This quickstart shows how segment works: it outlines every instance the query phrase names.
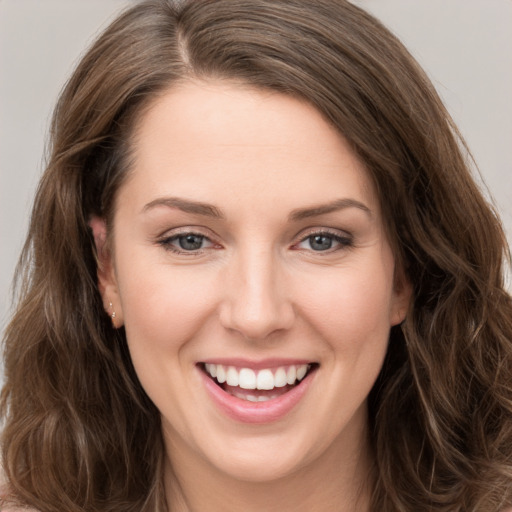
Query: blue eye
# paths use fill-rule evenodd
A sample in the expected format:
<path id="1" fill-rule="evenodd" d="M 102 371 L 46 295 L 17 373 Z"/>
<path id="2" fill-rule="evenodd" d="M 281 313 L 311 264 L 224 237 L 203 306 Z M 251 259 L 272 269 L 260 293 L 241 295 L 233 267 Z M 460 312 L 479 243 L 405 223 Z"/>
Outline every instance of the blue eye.
<path id="1" fill-rule="evenodd" d="M 335 251 L 342 248 L 352 246 L 353 244 L 351 237 L 327 232 L 321 232 L 317 233 L 313 233 L 305 238 L 298 244 L 298 248 L 311 250 L 315 252 L 320 252 Z"/>
<path id="2" fill-rule="evenodd" d="M 332 248 L 333 242 L 333 237 L 320 234 L 317 235 L 313 235 L 308 237 L 308 241 L 311 248 L 316 251 L 322 251 L 327 250 Z"/>
<path id="3" fill-rule="evenodd" d="M 213 246 L 213 244 L 206 236 L 191 232 L 187 232 L 162 239 L 159 243 L 166 249 L 178 253 L 185 253 L 189 252 L 192 253 L 200 251 L 203 249 Z"/>
<path id="4" fill-rule="evenodd" d="M 201 248 L 203 244 L 205 237 L 191 233 L 190 234 L 182 235 L 178 236 L 176 240 L 180 248 L 186 251 L 195 251 Z"/>

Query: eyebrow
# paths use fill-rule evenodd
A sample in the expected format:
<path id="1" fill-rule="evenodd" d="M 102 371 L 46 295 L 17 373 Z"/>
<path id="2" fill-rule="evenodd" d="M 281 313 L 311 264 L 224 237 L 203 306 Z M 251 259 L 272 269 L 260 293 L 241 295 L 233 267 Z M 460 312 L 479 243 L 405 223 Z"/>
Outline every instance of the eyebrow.
<path id="1" fill-rule="evenodd" d="M 361 210 L 367 214 L 371 219 L 372 215 L 371 210 L 363 203 L 354 199 L 348 198 L 344 198 L 342 199 L 335 200 L 326 204 L 318 205 L 306 208 L 297 209 L 292 211 L 289 216 L 290 220 L 295 221 L 299 221 L 304 219 L 327 214 L 348 208 L 356 208 Z"/>
<path id="2" fill-rule="evenodd" d="M 210 217 L 221 219 L 225 217 L 218 208 L 210 204 L 174 197 L 162 197 L 154 200 L 145 205 L 142 211 L 146 212 L 154 208 L 161 206 L 178 209 L 186 213 L 195 214 Z"/>
<path id="3" fill-rule="evenodd" d="M 220 219 L 226 218 L 221 211 L 213 205 L 206 203 L 175 197 L 162 197 L 154 200 L 145 205 L 142 211 L 146 212 L 154 208 L 161 206 L 178 209 L 186 213 L 195 214 Z M 289 216 L 290 221 L 298 221 L 317 216 L 328 214 L 337 211 L 349 208 L 356 208 L 361 210 L 372 218 L 372 211 L 363 203 L 354 199 L 347 198 L 332 201 L 326 204 L 316 205 L 311 207 L 292 210 Z"/>

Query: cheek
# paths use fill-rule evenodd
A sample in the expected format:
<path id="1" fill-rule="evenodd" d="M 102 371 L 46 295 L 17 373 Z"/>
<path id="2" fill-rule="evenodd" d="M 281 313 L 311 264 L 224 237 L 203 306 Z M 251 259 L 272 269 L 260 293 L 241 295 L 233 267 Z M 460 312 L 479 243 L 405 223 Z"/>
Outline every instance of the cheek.
<path id="1" fill-rule="evenodd" d="M 134 264 L 133 258 L 125 269 L 119 264 L 119 284 L 127 341 L 132 361 L 141 385 L 160 411 L 173 415 L 177 427 L 185 428 L 182 424 L 188 413 L 188 403 L 183 403 L 182 397 L 187 396 L 189 383 L 185 379 L 172 377 L 190 369 L 191 355 L 197 340 L 201 338 L 198 334 L 210 327 L 215 301 L 215 286 L 198 271 L 194 272 L 174 268 L 169 265 L 147 265 L 143 272 L 136 270 L 140 263 Z"/>
<path id="2" fill-rule="evenodd" d="M 364 269 L 351 267 L 341 268 L 331 272 L 328 279 L 312 279 L 305 287 L 302 292 L 304 313 L 320 332 L 333 343 L 344 346 L 349 349 L 352 343 L 357 341 L 357 349 L 366 339 L 370 342 L 376 337 L 386 339 L 389 332 L 393 293 L 392 272 L 379 265 Z"/>
<path id="3" fill-rule="evenodd" d="M 145 351 L 174 351 L 187 341 L 203 326 L 214 308 L 216 287 L 211 278 L 207 279 L 201 272 L 174 268 L 169 265 L 155 265 L 148 266 L 144 272 L 139 272 L 131 264 L 129 271 L 120 271 L 119 287 L 127 337 L 131 350 L 135 353 L 138 345 L 143 345 Z"/>

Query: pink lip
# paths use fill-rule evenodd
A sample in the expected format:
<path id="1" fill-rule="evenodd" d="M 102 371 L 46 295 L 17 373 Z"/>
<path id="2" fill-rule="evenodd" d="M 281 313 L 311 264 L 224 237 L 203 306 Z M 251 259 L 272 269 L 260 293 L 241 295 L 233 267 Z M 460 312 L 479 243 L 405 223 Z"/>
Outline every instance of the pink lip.
<path id="1" fill-rule="evenodd" d="M 300 401 L 306 393 L 309 388 L 314 377 L 315 371 L 310 372 L 302 381 L 289 391 L 280 397 L 263 402 L 252 402 L 240 399 L 231 395 L 226 392 L 207 375 L 203 370 L 198 368 L 209 396 L 219 409 L 228 416 L 236 421 L 244 423 L 263 424 L 276 421 L 287 415 Z M 229 365 L 236 366 L 254 368 L 254 363 L 249 365 L 245 361 L 242 365 L 234 364 L 236 362 L 231 359 Z M 284 366 L 292 364 L 307 364 L 305 363 L 292 363 L 288 360 L 286 364 L 279 364 L 276 366 Z M 219 360 L 215 360 L 215 363 L 222 364 Z M 264 366 L 270 368 L 275 365 Z"/>

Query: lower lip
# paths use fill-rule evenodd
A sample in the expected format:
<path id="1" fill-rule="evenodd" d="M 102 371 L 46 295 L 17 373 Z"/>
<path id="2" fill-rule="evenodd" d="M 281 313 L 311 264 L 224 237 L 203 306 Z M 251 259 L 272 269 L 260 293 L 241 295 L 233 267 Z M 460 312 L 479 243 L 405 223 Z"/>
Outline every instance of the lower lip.
<path id="1" fill-rule="evenodd" d="M 262 402 L 252 402 L 240 399 L 231 395 L 225 391 L 200 369 L 199 369 L 205 386 L 209 395 L 213 401 L 221 411 L 231 418 L 239 422 L 255 424 L 262 424 L 274 422 L 284 417 L 299 403 L 306 393 L 310 386 L 315 372 L 310 372 L 302 381 L 289 391 L 279 397 Z"/>

